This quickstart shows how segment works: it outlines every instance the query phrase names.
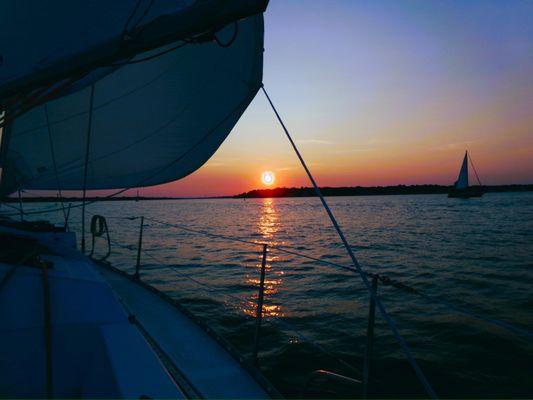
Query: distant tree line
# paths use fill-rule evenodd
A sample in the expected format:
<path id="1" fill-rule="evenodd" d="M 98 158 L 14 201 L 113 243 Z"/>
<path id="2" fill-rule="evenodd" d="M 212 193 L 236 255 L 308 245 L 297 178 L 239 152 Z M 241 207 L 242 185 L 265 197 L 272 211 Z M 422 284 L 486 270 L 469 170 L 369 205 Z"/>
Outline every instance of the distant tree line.
<path id="1" fill-rule="evenodd" d="M 320 188 L 322 192 L 325 196 L 361 196 L 384 195 L 432 194 L 447 194 L 452 188 L 452 186 L 440 185 L 398 185 L 394 186 L 380 186 L 364 187 L 360 186 L 350 187 L 324 187 Z M 272 189 L 258 189 L 232 196 L 194 197 L 145 197 L 129 196 L 111 197 L 107 196 L 95 197 L 87 197 L 85 201 L 129 201 L 138 200 L 142 201 L 151 200 L 175 200 L 198 199 L 235 198 L 254 198 L 277 197 L 312 197 L 316 195 L 312 187 L 279 187 Z M 510 192 L 533 191 L 533 184 L 525 184 L 523 185 L 513 185 L 481 186 L 484 192 Z M 58 202 L 60 197 L 54 196 L 23 196 L 22 200 L 25 202 Z M 63 201 L 67 203 L 81 201 L 81 197 L 64 197 Z M 18 198 L 14 195 L 1 200 L 7 202 L 19 202 Z"/>
<path id="2" fill-rule="evenodd" d="M 453 186 L 439 185 L 396 185 L 394 186 L 380 186 L 364 187 L 360 186 L 350 187 L 324 187 L 320 188 L 321 192 L 326 196 L 360 196 L 383 195 L 398 195 L 421 194 L 445 194 L 449 192 Z M 250 191 L 236 195 L 234 198 L 254 198 L 277 197 L 312 197 L 317 195 L 312 187 L 279 187 L 272 189 L 259 189 Z M 533 184 L 527 185 L 512 185 L 482 186 L 483 192 L 504 192 L 533 191 Z"/>

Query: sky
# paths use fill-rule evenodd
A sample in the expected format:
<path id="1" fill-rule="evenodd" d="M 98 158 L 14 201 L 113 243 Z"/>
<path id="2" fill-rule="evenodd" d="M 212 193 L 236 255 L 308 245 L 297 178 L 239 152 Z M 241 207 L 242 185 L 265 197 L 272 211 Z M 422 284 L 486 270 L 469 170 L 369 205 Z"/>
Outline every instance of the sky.
<path id="1" fill-rule="evenodd" d="M 368 1 L 346 0 L 271 0 L 265 15 L 264 83 L 320 186 L 358 186 L 409 184 L 452 184 L 456 179 L 464 151 L 468 149 L 483 184 L 533 183 L 533 2 L 525 0 Z M 217 152 L 202 168 L 180 181 L 140 190 L 141 195 L 192 196 L 230 195 L 266 186 L 261 181 L 261 173 L 267 169 L 275 174 L 275 186 L 310 186 L 306 176 L 261 91 Z"/>

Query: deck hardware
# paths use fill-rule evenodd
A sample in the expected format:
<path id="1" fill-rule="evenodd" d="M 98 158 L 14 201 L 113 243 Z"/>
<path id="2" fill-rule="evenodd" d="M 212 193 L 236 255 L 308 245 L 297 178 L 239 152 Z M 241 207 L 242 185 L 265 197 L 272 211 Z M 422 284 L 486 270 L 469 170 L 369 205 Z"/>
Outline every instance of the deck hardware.
<path id="1" fill-rule="evenodd" d="M 367 398 L 369 387 L 369 383 L 373 353 L 374 341 L 375 303 L 374 297 L 370 295 L 369 309 L 367 331 L 367 341 L 364 361 L 363 376 L 363 382 L 362 397 Z M 379 275 L 375 274 L 372 277 L 372 281 L 371 285 L 373 293 L 377 293 L 377 287 L 378 283 Z"/>
<path id="2" fill-rule="evenodd" d="M 107 251 L 106 255 L 101 258 L 100 261 L 107 259 L 111 253 L 111 243 L 109 233 L 109 231 L 105 217 L 98 215 L 93 215 L 90 226 L 91 236 L 92 237 L 91 248 L 89 255 L 92 259 L 95 247 L 95 240 L 97 237 L 101 237 L 106 233 L 107 245 Z"/>
<path id="3" fill-rule="evenodd" d="M 85 255 L 85 217 L 86 195 L 87 186 L 88 170 L 90 151 L 90 143 L 93 115 L 94 93 L 95 87 L 94 82 L 91 86 L 89 106 L 89 110 L 87 131 L 85 151 L 84 173 L 83 178 L 82 202 L 81 237 L 81 252 Z"/>
<path id="4" fill-rule="evenodd" d="M 136 279 L 140 279 L 140 275 L 139 273 L 141 256 L 142 248 L 143 228 L 144 224 L 144 216 L 141 216 L 141 221 L 139 235 L 138 245 L 137 252 L 136 267 L 134 277 Z"/>
<path id="5" fill-rule="evenodd" d="M 260 338 L 260 334 L 263 312 L 264 290 L 265 275 L 266 269 L 267 248 L 268 244 L 263 244 L 262 260 L 261 267 L 260 283 L 259 288 L 257 308 L 256 317 L 256 327 L 254 337 L 254 346 L 252 359 L 254 366 L 258 367 L 258 353 Z"/>

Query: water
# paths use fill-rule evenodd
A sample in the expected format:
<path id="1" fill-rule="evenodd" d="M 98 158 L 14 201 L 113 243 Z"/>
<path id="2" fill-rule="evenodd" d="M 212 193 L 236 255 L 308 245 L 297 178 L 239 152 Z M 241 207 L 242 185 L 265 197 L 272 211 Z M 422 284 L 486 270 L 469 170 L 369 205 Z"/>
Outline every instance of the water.
<path id="1" fill-rule="evenodd" d="M 90 205 L 87 211 L 108 217 L 113 253 L 109 260 L 115 266 L 133 273 L 140 221 L 116 218 L 142 215 L 146 216 L 143 243 L 142 278 L 180 301 L 245 354 L 251 356 L 254 322 L 262 247 L 198 235 L 157 223 L 152 220 L 288 247 L 310 256 L 349 266 L 349 260 L 318 200 L 314 198 L 289 199 L 148 201 L 107 202 Z M 443 195 L 350 197 L 328 198 L 329 202 L 365 270 L 380 273 L 405 282 L 422 291 L 491 317 L 532 330 L 533 236 L 533 193 L 500 193 L 469 200 L 449 199 Z M 261 370 L 285 396 L 296 396 L 309 373 L 316 369 L 325 369 L 360 378 L 366 340 L 366 329 L 369 298 L 358 276 L 351 272 L 272 249 L 267 258 L 265 308 L 268 319 L 262 331 L 260 359 Z M 520 336 L 461 315 L 389 286 L 379 286 L 379 294 L 437 393 L 442 397 L 495 396 L 533 396 L 532 344 Z M 419 396 L 424 392 L 403 356 L 393 336 L 378 314 L 376 325 L 373 390 L 378 396 Z M 80 208 L 72 209 L 72 228 L 79 231 Z M 96 245 L 98 254 L 105 253 L 105 240 L 98 239 Z M 25 206 L 27 210 L 53 206 L 33 204 Z M 60 223 L 62 214 L 57 213 L 51 219 Z"/>

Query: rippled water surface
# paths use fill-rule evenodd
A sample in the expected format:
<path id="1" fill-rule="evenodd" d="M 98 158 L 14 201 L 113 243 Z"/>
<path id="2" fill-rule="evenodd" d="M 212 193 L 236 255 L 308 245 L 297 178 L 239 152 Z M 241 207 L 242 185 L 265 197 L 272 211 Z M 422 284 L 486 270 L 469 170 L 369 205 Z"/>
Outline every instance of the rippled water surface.
<path id="1" fill-rule="evenodd" d="M 347 266 L 350 262 L 317 198 L 295 198 L 291 199 L 138 201 L 103 202 L 89 206 L 87 211 L 108 217 L 113 252 L 109 260 L 114 265 L 130 272 L 134 271 L 140 220 L 122 219 L 118 217 L 145 216 L 141 274 L 143 279 L 181 301 L 247 356 L 251 356 L 262 251 L 261 246 L 196 234 L 167 224 L 281 246 L 312 257 Z M 533 193 L 501 193 L 470 200 L 450 199 L 443 195 L 353 197 L 328 198 L 329 202 L 365 270 L 403 281 L 425 293 L 526 329 L 533 330 Z M 369 297 L 358 276 L 349 271 L 270 248 L 267 259 L 265 313 L 268 317 L 263 326 L 260 350 L 260 365 L 263 372 L 284 395 L 297 395 L 308 374 L 315 369 L 327 369 L 360 379 L 364 356 Z M 533 345 L 521 336 L 453 312 L 410 293 L 383 284 L 377 288 L 383 302 L 439 396 L 533 396 Z M 378 395 L 420 395 L 423 391 L 382 318 L 377 314 L 372 391 Z M 79 231 L 80 207 L 72 210 L 72 228 Z M 105 241 L 96 242 L 99 255 L 105 251 Z M 52 205 L 26 205 L 28 210 Z M 52 218 L 59 223 L 61 215 L 57 213 Z"/>

